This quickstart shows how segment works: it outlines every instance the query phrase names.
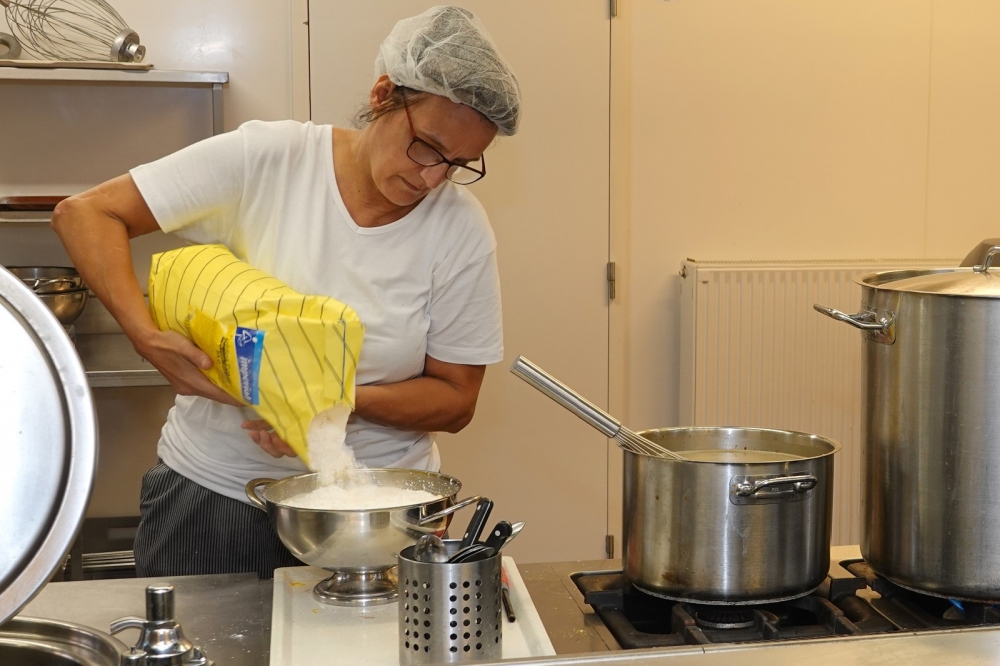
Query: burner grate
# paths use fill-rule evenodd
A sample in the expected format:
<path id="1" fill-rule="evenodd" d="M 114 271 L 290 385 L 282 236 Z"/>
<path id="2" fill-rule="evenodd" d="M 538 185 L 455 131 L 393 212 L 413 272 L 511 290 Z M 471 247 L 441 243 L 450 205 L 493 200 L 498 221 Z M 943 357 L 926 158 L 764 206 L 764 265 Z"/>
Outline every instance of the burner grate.
<path id="1" fill-rule="evenodd" d="M 633 588 L 621 573 L 599 574 L 577 574 L 573 577 L 587 604 L 591 605 L 619 644 L 625 649 L 723 643 L 741 643 L 823 637 L 864 633 L 843 612 L 828 600 L 814 595 L 776 604 L 732 607 L 696 605 L 654 597 Z"/>
<path id="2" fill-rule="evenodd" d="M 1000 624 L 1000 611 L 992 604 L 965 602 L 957 605 L 949 600 L 905 589 L 881 577 L 864 560 L 850 560 L 841 562 L 841 566 L 864 582 L 881 597 L 873 599 L 868 603 L 898 629 L 911 631 Z"/>

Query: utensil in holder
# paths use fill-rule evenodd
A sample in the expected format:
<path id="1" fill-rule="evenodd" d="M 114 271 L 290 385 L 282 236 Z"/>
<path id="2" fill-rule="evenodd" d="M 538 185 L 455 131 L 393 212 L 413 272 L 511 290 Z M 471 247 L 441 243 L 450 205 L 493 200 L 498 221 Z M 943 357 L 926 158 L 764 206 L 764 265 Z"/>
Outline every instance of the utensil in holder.
<path id="1" fill-rule="evenodd" d="M 497 554 L 483 560 L 464 563 L 439 563 L 421 562 L 414 559 L 414 547 L 410 546 L 400 551 L 398 559 L 399 604 L 399 660 L 401 666 L 421 666 L 431 664 L 456 664 L 499 660 L 502 656 L 501 556 Z M 446 540 L 444 544 L 450 557 L 459 550 L 460 540 Z"/>

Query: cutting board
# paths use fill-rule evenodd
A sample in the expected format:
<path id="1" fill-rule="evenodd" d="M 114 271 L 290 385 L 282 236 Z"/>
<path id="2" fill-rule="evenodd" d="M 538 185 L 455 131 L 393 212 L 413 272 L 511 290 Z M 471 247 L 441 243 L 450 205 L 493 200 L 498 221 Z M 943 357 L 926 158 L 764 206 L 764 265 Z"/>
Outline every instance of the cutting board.
<path id="1" fill-rule="evenodd" d="M 270 666 L 398 666 L 398 603 L 357 609 L 320 604 L 312 598 L 312 587 L 330 573 L 314 567 L 279 568 L 275 571 L 272 622 Z M 503 637 L 503 659 L 554 656 L 555 651 L 512 558 L 503 557 L 503 565 L 509 580 L 511 603 L 517 619 L 512 623 L 504 618 Z"/>

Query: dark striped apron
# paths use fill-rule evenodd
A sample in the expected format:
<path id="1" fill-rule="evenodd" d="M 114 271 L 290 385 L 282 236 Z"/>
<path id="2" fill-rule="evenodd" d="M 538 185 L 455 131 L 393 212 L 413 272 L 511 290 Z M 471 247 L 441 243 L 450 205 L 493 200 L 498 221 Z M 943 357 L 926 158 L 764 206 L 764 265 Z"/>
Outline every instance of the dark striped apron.
<path id="1" fill-rule="evenodd" d="M 303 565 L 283 545 L 273 529 L 266 514 L 253 506 L 211 491 L 179 474 L 161 462 L 144 474 L 140 503 L 141 517 L 136 536 L 134 549 L 138 576 L 147 577 L 254 572 L 261 578 L 272 578 L 274 568 Z"/>

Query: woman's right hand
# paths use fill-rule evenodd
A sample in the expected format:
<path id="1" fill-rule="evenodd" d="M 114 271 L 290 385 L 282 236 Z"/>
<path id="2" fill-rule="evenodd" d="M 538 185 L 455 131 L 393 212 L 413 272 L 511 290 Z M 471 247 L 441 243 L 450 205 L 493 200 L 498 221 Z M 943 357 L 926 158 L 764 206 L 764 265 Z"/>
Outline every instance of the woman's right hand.
<path id="1" fill-rule="evenodd" d="M 241 403 L 211 382 L 201 371 L 212 368 L 212 359 L 187 338 L 173 331 L 154 330 L 144 335 L 140 344 L 136 344 L 136 351 L 160 371 L 180 395 L 203 397 L 233 406 L 241 406 Z"/>

